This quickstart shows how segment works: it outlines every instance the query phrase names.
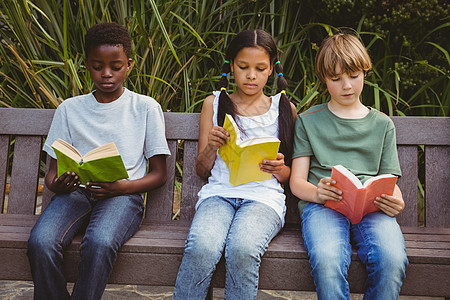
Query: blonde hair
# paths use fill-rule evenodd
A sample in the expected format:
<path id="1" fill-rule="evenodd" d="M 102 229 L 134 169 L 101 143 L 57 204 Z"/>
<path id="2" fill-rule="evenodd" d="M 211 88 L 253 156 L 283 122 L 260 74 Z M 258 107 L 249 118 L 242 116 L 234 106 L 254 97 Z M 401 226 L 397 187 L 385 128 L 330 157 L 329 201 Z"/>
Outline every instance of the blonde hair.
<path id="1" fill-rule="evenodd" d="M 341 75 L 336 73 L 336 67 L 340 67 L 340 73 L 345 73 L 349 74 L 361 71 L 365 74 L 372 69 L 372 64 L 368 53 L 362 42 L 355 35 L 344 33 L 339 33 L 325 39 L 322 43 L 316 56 L 315 65 L 316 73 L 322 83 L 325 83 L 326 78 L 330 78 Z"/>

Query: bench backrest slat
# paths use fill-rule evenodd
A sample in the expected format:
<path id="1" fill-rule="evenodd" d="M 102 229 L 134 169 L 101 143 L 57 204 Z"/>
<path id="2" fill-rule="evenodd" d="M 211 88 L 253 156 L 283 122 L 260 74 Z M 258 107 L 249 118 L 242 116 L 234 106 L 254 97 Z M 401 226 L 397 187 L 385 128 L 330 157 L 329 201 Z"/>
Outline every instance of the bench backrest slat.
<path id="1" fill-rule="evenodd" d="M 172 154 L 171 156 L 167 157 L 166 161 L 167 173 L 167 180 L 165 184 L 161 187 L 147 194 L 146 212 L 145 221 L 143 222 L 154 220 L 167 221 L 171 220 L 172 216 L 174 189 L 175 170 L 177 141 L 175 140 L 169 140 L 168 143 L 169 149 Z"/>
<path id="2" fill-rule="evenodd" d="M 12 109 L 8 108 L 0 108 L 0 122 L 1 134 L 20 135 L 47 135 L 50 127 L 55 110 L 51 109 L 36 109 L 16 108 Z"/>
<path id="3" fill-rule="evenodd" d="M 54 193 L 48 189 L 46 185 L 44 183 L 44 186 L 41 203 L 41 210 L 46 208 L 47 206 L 50 202 L 52 197 L 53 197 Z M 45 174 L 47 174 L 49 170 L 50 164 L 48 163 L 46 163 L 46 167 Z M 49 155 L 46 155 L 46 162 L 49 162 L 51 158 Z"/>
<path id="4" fill-rule="evenodd" d="M 40 156 L 42 145 L 42 136 L 28 136 L 16 135 L 15 139 L 13 163 L 12 165 L 10 185 L 10 190 L 7 209 L 8 213 L 34 215 L 36 203 L 36 197 L 38 186 L 38 179 L 40 163 Z"/>
<path id="5" fill-rule="evenodd" d="M 206 182 L 196 175 L 195 169 L 198 146 L 197 141 L 185 141 L 184 145 L 183 164 L 183 181 L 181 195 L 181 205 L 180 220 L 192 220 L 193 216 L 195 212 L 195 205 L 198 199 L 197 195 L 199 190 Z"/>
<path id="6" fill-rule="evenodd" d="M 2 213 L 3 212 L 5 195 L 6 191 L 6 185 L 8 170 L 9 151 L 10 145 L 10 136 L 8 135 L 0 135 L 0 213 Z"/>
<path id="7" fill-rule="evenodd" d="M 398 181 L 398 186 L 402 192 L 403 198 L 405 201 L 405 209 L 397 218 L 398 223 L 405 226 L 418 226 L 418 178 L 418 146 L 402 146 L 404 145 L 398 147 L 398 154 L 402 173 L 402 177 Z"/>
<path id="8" fill-rule="evenodd" d="M 450 175 L 450 147 L 432 146 L 425 147 L 425 183 L 426 189 L 425 196 L 426 227 L 450 227 L 450 191 L 449 187 Z"/>
<path id="9" fill-rule="evenodd" d="M 437 117 L 414 117 L 391 117 L 396 128 L 397 142 L 398 145 L 442 145 L 449 146 L 450 142 L 450 123 L 449 118 Z"/>

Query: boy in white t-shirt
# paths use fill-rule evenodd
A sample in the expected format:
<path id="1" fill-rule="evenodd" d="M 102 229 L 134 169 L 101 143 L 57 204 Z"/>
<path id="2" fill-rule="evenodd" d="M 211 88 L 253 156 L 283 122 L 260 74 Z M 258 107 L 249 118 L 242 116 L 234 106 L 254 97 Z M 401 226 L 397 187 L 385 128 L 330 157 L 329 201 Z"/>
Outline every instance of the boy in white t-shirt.
<path id="1" fill-rule="evenodd" d="M 86 67 L 96 88 L 92 93 L 67 99 L 60 105 L 56 111 L 44 148 L 51 158 L 49 170 L 45 179 L 46 186 L 56 194 L 49 205 L 43 212 L 33 229 L 28 244 L 28 254 L 34 285 L 34 299 L 100 299 L 104 291 L 119 249 L 139 228 L 144 210 L 144 204 L 141 194 L 152 190 L 164 184 L 166 177 L 166 155 L 170 155 L 166 140 L 163 115 L 160 105 L 152 98 L 132 92 L 122 86 L 131 65 L 131 41 L 127 29 L 115 23 L 102 23 L 93 26 L 87 33 L 85 39 Z M 56 155 L 50 145 L 59 137 L 74 146 L 83 154 L 101 145 L 111 142 L 115 143 L 122 157 L 129 176 L 128 180 L 120 180 L 113 182 L 92 182 L 81 188 L 77 174 L 68 172 L 58 177 Z M 70 297 L 62 268 L 64 248 L 70 244 L 75 234 L 86 229 L 81 246 L 81 258 L 78 278 Z M 151 171 L 147 174 L 147 160 Z"/>

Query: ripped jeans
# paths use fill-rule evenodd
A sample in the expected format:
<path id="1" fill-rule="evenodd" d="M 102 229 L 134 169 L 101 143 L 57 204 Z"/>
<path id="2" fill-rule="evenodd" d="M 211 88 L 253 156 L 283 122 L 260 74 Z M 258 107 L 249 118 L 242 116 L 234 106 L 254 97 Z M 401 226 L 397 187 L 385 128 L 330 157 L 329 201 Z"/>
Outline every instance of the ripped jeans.
<path id="1" fill-rule="evenodd" d="M 250 200 L 214 196 L 205 200 L 199 206 L 192 222 L 186 245 L 182 262 L 177 277 L 173 299 L 205 299 L 213 273 L 223 253 L 225 254 L 226 275 L 225 288 L 225 299 L 229 300 L 236 299 L 256 299 L 261 258 L 273 237 L 279 232 L 282 223 L 277 213 L 270 207 L 265 204 Z"/>

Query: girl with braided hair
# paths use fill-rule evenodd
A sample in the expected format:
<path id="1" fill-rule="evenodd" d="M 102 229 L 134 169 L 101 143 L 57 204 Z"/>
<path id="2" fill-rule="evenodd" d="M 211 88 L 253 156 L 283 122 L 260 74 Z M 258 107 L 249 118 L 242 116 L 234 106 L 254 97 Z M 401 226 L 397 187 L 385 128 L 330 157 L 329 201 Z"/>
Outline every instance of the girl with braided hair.
<path id="1" fill-rule="evenodd" d="M 284 191 L 282 184 L 289 182 L 293 127 L 297 115 L 295 107 L 288 99 L 285 91 L 287 84 L 283 75 L 276 45 L 271 35 L 261 30 L 245 30 L 236 35 L 227 50 L 220 81 L 220 90 L 207 97 L 204 101 L 200 118 L 199 142 L 196 169 L 198 175 L 208 180 L 199 193 L 199 198 L 187 241 L 183 259 L 178 274 L 173 299 L 205 299 L 216 265 L 224 253 L 226 269 L 225 299 L 255 299 L 257 294 L 260 261 L 270 242 L 283 226 L 286 208 Z M 219 147 L 229 141 L 229 134 L 223 127 L 225 114 L 231 115 L 237 123 L 242 136 L 246 138 L 271 135 L 281 139 L 280 152 L 275 160 L 263 160 L 260 165 L 261 170 L 273 174 L 270 180 L 256 181 L 234 186 L 229 183 L 229 173 L 225 163 L 217 152 Z M 274 68 L 278 79 L 277 86 L 281 91 L 274 96 L 265 96 L 263 89 Z M 237 87 L 233 94 L 227 94 L 227 75 L 231 72 L 234 76 Z"/>

